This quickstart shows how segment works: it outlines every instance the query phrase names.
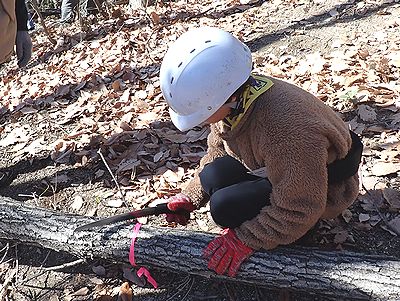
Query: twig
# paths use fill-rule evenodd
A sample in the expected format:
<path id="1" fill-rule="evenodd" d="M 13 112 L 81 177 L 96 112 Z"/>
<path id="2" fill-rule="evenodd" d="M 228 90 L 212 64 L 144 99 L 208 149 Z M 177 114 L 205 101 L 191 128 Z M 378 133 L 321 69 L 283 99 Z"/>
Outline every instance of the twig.
<path id="1" fill-rule="evenodd" d="M 195 18 L 203 16 L 205 14 L 215 8 L 212 7 L 208 9 L 206 9 L 206 10 L 190 16 L 184 19 L 185 23 L 186 22 Z"/>
<path id="2" fill-rule="evenodd" d="M 50 42 L 54 45 L 58 44 L 57 43 L 51 36 L 45 23 L 38 4 L 36 0 L 32 0 L 30 1 L 31 3 L 33 8 L 38 15 L 40 20 L 40 22 L 44 30 L 44 31 L 48 38 Z"/>
<path id="3" fill-rule="evenodd" d="M 44 270 L 35 275 L 27 279 L 23 280 L 24 281 L 19 284 L 22 285 L 30 281 L 39 277 L 47 272 L 52 271 L 56 271 L 61 270 L 65 268 L 72 267 L 80 264 L 86 262 L 86 260 L 84 259 L 78 259 L 78 260 L 60 265 L 46 268 L 40 267 L 40 268 Z"/>
<path id="4" fill-rule="evenodd" d="M 379 216 L 383 221 L 388 228 L 392 231 L 399 236 L 400 236 L 400 231 L 390 224 L 388 220 L 385 215 L 381 213 L 375 202 L 372 202 L 373 205 Z M 363 182 L 362 172 L 360 172 L 360 178 L 362 187 L 371 198 L 374 199 L 374 197 L 370 192 L 365 186 Z"/>
<path id="5" fill-rule="evenodd" d="M 0 251 L 1 252 L 5 251 L 4 252 L 4 255 L 3 256 L 0 260 L 0 264 L 3 263 L 4 260 L 8 252 L 9 248 L 9 243 L 7 243 Z"/>
<path id="6" fill-rule="evenodd" d="M 226 290 L 230 301 L 236 301 L 237 299 L 236 293 L 232 287 L 228 285 L 228 284 L 224 282 L 224 286 Z"/>
<path id="7" fill-rule="evenodd" d="M 114 175 L 111 170 L 111 169 L 107 163 L 102 153 L 100 147 L 97 152 L 100 156 L 107 169 L 115 183 L 119 192 L 120 192 L 122 200 L 126 207 L 130 210 L 131 210 L 130 206 L 128 205 L 126 201 L 122 190 Z"/>
<path id="8" fill-rule="evenodd" d="M 84 259 L 78 259 L 78 260 L 60 265 L 46 268 L 44 268 L 44 271 L 52 271 L 63 270 L 61 269 L 72 267 L 78 265 L 82 263 L 84 263 L 87 261 Z"/>
<path id="9" fill-rule="evenodd" d="M 191 279 L 190 285 L 186 293 L 181 300 L 182 300 L 182 301 L 186 299 L 190 292 L 194 284 L 195 280 L 195 279 L 193 276 Z"/>
<path id="10" fill-rule="evenodd" d="M 13 268 L 10 273 L 5 279 L 1 287 L 0 292 L 0 300 L 4 300 L 7 294 L 8 287 L 12 280 L 15 276 L 17 272 L 17 268 Z"/>
<path id="11" fill-rule="evenodd" d="M 47 260 L 49 256 L 51 253 L 50 249 L 47 253 L 46 257 L 45 258 L 42 262 L 40 267 L 42 268 L 44 264 Z"/>
<path id="12" fill-rule="evenodd" d="M 173 295 L 169 297 L 166 301 L 169 301 L 174 300 L 175 297 L 189 284 L 191 279 L 189 274 L 188 276 L 186 276 L 181 284 L 175 289 L 176 291 Z"/>

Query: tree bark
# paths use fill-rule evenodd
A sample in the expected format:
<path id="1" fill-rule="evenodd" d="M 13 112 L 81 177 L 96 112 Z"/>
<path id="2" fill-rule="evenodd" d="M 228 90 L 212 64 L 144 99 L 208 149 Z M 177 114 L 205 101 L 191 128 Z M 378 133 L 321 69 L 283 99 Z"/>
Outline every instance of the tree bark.
<path id="1" fill-rule="evenodd" d="M 243 264 L 236 278 L 217 275 L 207 269 L 207 262 L 202 256 L 202 250 L 214 236 L 206 233 L 155 227 L 142 226 L 135 245 L 135 257 L 138 264 L 225 280 L 240 282 L 274 289 L 283 288 L 295 291 L 305 291 L 313 294 L 324 295 L 328 299 L 343 300 L 400 300 L 400 262 L 399 258 L 362 254 L 343 251 L 329 252 L 306 248 L 278 248 L 272 251 L 258 251 Z M 75 227 L 94 221 L 94 218 L 72 215 L 65 215 L 59 212 L 27 206 L 12 199 L 0 196 L 0 238 L 15 240 L 25 243 L 35 244 L 58 251 L 65 251 L 82 258 L 101 258 L 119 262 L 127 262 L 133 225 L 119 224 L 81 232 L 74 232 Z"/>

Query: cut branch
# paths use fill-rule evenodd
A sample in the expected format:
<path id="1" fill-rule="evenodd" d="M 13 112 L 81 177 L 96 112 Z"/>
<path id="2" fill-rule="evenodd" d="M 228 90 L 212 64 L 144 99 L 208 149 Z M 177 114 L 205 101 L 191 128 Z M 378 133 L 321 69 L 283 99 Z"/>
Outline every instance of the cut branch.
<path id="1" fill-rule="evenodd" d="M 38 4 L 37 0 L 33 0 L 29 1 L 31 2 L 33 8 L 38 15 L 39 17 L 39 19 L 44 31 L 48 38 L 50 42 L 54 45 L 56 45 L 57 44 L 55 40 L 52 38 L 50 33 L 46 25 Z"/>
<path id="2" fill-rule="evenodd" d="M 236 278 L 217 275 L 207 269 L 206 261 L 202 256 L 202 250 L 214 236 L 207 233 L 142 226 L 135 247 L 135 256 L 138 264 L 225 280 L 240 282 L 275 289 L 282 288 L 326 296 L 326 299 L 367 300 L 400 300 L 400 260 L 393 257 L 370 255 L 342 251 L 330 252 L 306 248 L 281 248 L 268 252 L 257 252 L 245 262 Z M 6 197 L 0 197 L 0 237 L 26 243 L 35 244 L 58 251 L 65 251 L 82 258 L 101 258 L 118 262 L 128 262 L 128 256 L 132 225 L 114 225 L 99 229 L 74 233 L 74 229 L 78 226 L 94 221 L 94 218 L 64 214 L 46 209 L 30 207 Z"/>

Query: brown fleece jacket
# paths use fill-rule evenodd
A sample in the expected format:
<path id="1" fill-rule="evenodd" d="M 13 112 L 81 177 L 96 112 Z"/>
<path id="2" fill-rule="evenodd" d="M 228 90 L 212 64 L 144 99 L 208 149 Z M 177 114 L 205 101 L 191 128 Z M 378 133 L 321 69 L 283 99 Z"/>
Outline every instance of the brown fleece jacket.
<path id="1" fill-rule="evenodd" d="M 17 23 L 15 11 L 15 0 L 0 0 L 0 64 L 6 61 L 11 55 L 14 47 L 17 29 Z"/>
<path id="2" fill-rule="evenodd" d="M 266 195 L 270 200 L 270 205 L 265 206 L 257 216 L 235 229 L 238 238 L 253 249 L 270 249 L 291 243 L 303 236 L 321 218 L 334 218 L 352 204 L 358 195 L 358 175 L 341 182 L 328 185 L 327 164 L 345 157 L 351 147 L 351 139 L 348 128 L 335 112 L 314 96 L 294 85 L 274 78 L 270 78 L 275 84 L 259 97 L 245 115 L 237 127 L 231 131 L 222 121 L 211 125 L 211 132 L 208 137 L 208 153 L 201 159 L 199 171 L 183 191 L 197 207 L 201 207 L 210 199 L 202 189 L 198 175 L 204 165 L 219 157 L 227 154 L 239 160 L 251 171 L 265 166 L 273 189 L 271 195 Z"/>

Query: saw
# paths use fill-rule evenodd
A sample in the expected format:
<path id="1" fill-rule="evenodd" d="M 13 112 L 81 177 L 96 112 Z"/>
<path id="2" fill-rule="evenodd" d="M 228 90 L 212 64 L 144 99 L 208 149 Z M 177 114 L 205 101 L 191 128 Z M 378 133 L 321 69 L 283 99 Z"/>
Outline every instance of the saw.
<path id="1" fill-rule="evenodd" d="M 187 214 L 187 211 L 183 210 L 175 211 L 168 209 L 167 204 L 169 203 L 162 203 L 153 207 L 149 207 L 142 209 L 110 217 L 93 222 L 76 228 L 75 231 L 82 231 L 87 230 L 94 227 L 98 227 L 127 220 L 148 216 L 158 215 L 167 213 L 178 214 Z"/>

